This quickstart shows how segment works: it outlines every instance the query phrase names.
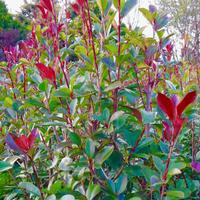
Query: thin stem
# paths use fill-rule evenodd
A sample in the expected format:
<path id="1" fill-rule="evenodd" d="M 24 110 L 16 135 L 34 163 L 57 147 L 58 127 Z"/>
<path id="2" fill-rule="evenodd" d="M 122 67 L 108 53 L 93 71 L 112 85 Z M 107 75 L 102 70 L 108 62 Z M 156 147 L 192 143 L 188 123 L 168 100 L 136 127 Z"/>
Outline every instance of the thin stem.
<path id="1" fill-rule="evenodd" d="M 121 52 L 121 36 L 120 38 L 121 34 L 121 11 L 120 13 L 121 7 L 121 0 L 118 0 L 118 58 L 120 56 Z M 118 62 L 117 77 L 119 81 L 120 78 L 120 66 Z"/>
<path id="2" fill-rule="evenodd" d="M 21 67 L 23 68 L 24 78 L 24 84 L 23 82 L 24 90 L 24 100 L 26 97 L 26 69 L 24 65 Z"/>
<path id="3" fill-rule="evenodd" d="M 151 187 L 150 192 L 150 200 L 153 200 L 153 189 Z"/>
<path id="4" fill-rule="evenodd" d="M 86 4 L 88 17 L 89 23 L 89 31 L 91 38 L 92 47 L 94 59 L 94 62 L 95 66 L 98 79 L 99 79 L 98 69 L 97 58 L 95 47 L 94 40 L 92 32 L 92 25 L 89 6 L 88 0 L 86 0 Z"/>
<path id="5" fill-rule="evenodd" d="M 128 158 L 128 161 L 130 161 L 131 156 L 132 152 L 133 154 L 136 149 L 143 136 L 145 132 L 145 129 L 143 129 L 143 130 L 136 142 L 134 146 L 131 150 L 131 152 Z"/>
<path id="6" fill-rule="evenodd" d="M 200 90 L 200 84 L 199 71 L 199 67 L 200 66 L 196 65 L 196 69 L 197 81 L 199 88 Z"/>
<path id="7" fill-rule="evenodd" d="M 82 16 L 81 14 L 83 22 L 83 28 L 85 24 L 87 30 L 88 36 L 88 43 L 91 44 L 91 37 L 92 37 L 88 23 L 86 17 L 86 15 L 84 7 L 82 9 Z"/>
<path id="8" fill-rule="evenodd" d="M 195 142 L 194 133 L 195 129 L 194 122 L 192 122 L 192 128 L 191 126 L 192 136 L 192 161 L 195 161 Z"/>
<path id="9" fill-rule="evenodd" d="M 152 91 L 151 84 L 151 74 L 149 68 L 148 69 L 148 82 L 146 94 L 146 99 L 147 97 L 146 104 L 146 111 L 151 111 L 151 95 Z"/>
<path id="10" fill-rule="evenodd" d="M 142 94 L 142 90 L 140 86 L 138 75 L 138 72 L 136 68 L 135 64 L 133 65 L 134 69 L 134 70 L 136 74 L 136 80 L 138 87 L 140 95 L 140 97 L 142 101 L 144 107 L 145 109 L 145 104 L 144 99 Z"/>
<path id="11" fill-rule="evenodd" d="M 41 199 L 44 200 L 44 198 L 45 200 L 44 195 L 42 191 L 42 185 L 40 180 L 38 174 L 36 167 L 32 158 L 29 156 L 29 157 L 31 161 L 32 168 L 35 176 L 37 185 L 39 190 L 40 190 L 41 195 Z"/>
<path id="12" fill-rule="evenodd" d="M 173 141 L 170 145 L 168 156 L 168 157 L 165 170 L 162 178 L 163 183 L 161 188 L 161 192 L 160 196 L 161 200 L 163 199 L 165 191 L 166 186 L 166 182 L 169 169 L 169 165 L 171 160 L 172 153 L 173 153 L 174 144 Z"/>
<path id="13" fill-rule="evenodd" d="M 125 167 L 125 165 L 121 165 L 123 166 L 116 172 L 114 177 L 113 178 L 114 181 L 120 176 L 123 171 Z"/>
<path id="14" fill-rule="evenodd" d="M 7 72 L 11 82 L 12 88 L 13 90 L 15 86 L 14 87 L 14 82 L 11 75 L 10 71 L 8 70 Z M 16 95 L 14 91 L 13 92 L 14 99 L 16 99 Z"/>
<path id="15" fill-rule="evenodd" d="M 105 189 L 106 188 L 103 181 L 98 178 L 95 172 L 93 160 L 89 158 L 88 159 L 89 165 L 89 169 L 91 174 L 95 179 L 101 187 Z"/>
<path id="16" fill-rule="evenodd" d="M 121 53 L 121 43 L 120 45 L 121 41 L 121 12 L 120 14 L 121 6 L 121 0 L 118 0 L 118 27 L 117 31 L 118 37 L 118 60 Z M 114 95 L 113 100 L 114 112 L 116 112 L 118 108 L 118 88 L 116 88 L 113 92 L 113 97 Z M 117 76 L 117 80 L 120 80 L 120 65 L 118 62 L 117 66 L 117 70 L 116 72 Z"/>
<path id="17" fill-rule="evenodd" d="M 46 148 L 49 154 L 49 157 L 52 161 L 53 159 L 53 155 L 51 149 L 50 149 L 45 141 L 44 137 L 43 136 L 41 132 L 40 134 L 42 141 Z"/>
<path id="18" fill-rule="evenodd" d="M 56 47 L 57 53 L 59 50 L 59 39 L 58 34 L 58 30 L 57 26 L 58 28 L 57 18 L 55 10 L 54 1 L 52 0 L 53 13 L 54 23 L 55 21 L 56 33 L 56 45 L 57 49 Z"/>
<path id="19" fill-rule="evenodd" d="M 183 171 L 182 176 L 183 177 L 185 184 L 186 188 L 188 188 L 188 184 L 184 173 Z"/>
<path id="20" fill-rule="evenodd" d="M 60 67 L 63 73 L 66 84 L 69 89 L 69 82 L 67 78 L 67 76 L 64 70 L 64 62 L 60 62 L 62 61 L 59 59 L 61 67 Z M 67 63 L 66 62 L 66 64 L 67 64 Z"/>

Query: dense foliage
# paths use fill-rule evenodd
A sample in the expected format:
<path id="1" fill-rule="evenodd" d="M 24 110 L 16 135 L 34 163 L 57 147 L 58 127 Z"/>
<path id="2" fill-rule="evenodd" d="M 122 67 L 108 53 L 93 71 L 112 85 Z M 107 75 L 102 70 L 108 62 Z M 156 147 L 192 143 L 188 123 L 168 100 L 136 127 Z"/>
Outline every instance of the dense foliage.
<path id="1" fill-rule="evenodd" d="M 173 58 L 173 46 L 170 40 L 171 35 L 167 35 L 164 28 L 170 19 L 165 15 L 161 15 L 157 9 L 151 5 L 149 9 L 139 8 L 142 13 L 152 27 L 154 32 L 153 37 L 147 37 L 143 35 L 144 28 L 138 27 L 131 31 L 124 23 L 125 17 L 136 4 L 136 0 L 80 0 L 66 5 L 64 21 L 61 13 L 55 7 L 52 0 L 41 0 L 35 7 L 39 14 L 33 21 L 31 34 L 27 40 L 19 42 L 15 47 L 5 49 L 5 53 L 7 62 L 0 62 L 0 158 L 0 197 L 8 199 L 46 199 L 51 200 L 58 199 L 67 200 L 80 199 L 128 200 L 151 199 L 198 199 L 200 188 L 199 179 L 200 168 L 199 135 L 200 126 L 199 113 L 198 83 L 199 77 L 199 66 L 185 65 Z"/>

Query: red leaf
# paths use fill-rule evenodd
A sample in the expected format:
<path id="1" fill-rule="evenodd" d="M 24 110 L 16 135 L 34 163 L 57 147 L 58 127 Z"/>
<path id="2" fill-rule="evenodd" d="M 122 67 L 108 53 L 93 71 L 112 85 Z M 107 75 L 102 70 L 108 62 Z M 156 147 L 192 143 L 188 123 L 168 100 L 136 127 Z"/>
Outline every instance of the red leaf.
<path id="1" fill-rule="evenodd" d="M 52 2 L 51 0 L 41 0 L 40 3 L 41 6 L 46 9 L 52 13 L 53 13 L 53 9 Z"/>
<path id="2" fill-rule="evenodd" d="M 173 133 L 173 137 L 175 140 L 181 131 L 183 126 L 183 125 L 186 120 L 186 118 L 181 119 L 183 118 L 179 118 L 177 117 L 173 124 L 174 129 Z"/>
<path id="3" fill-rule="evenodd" d="M 21 51 L 21 52 L 23 55 L 24 56 L 28 55 L 29 51 L 29 49 L 27 47 L 26 43 L 24 41 L 20 41 L 22 42 L 19 42 L 19 47 Z"/>
<path id="4" fill-rule="evenodd" d="M 170 53 L 171 53 L 173 49 L 173 45 L 170 43 L 171 44 L 167 44 L 166 47 L 167 51 Z"/>
<path id="5" fill-rule="evenodd" d="M 79 5 L 79 6 L 83 7 L 85 2 L 85 0 L 77 0 L 77 2 Z"/>
<path id="6" fill-rule="evenodd" d="M 78 4 L 76 3 L 72 3 L 74 4 L 71 4 L 73 11 L 78 15 L 79 15 L 80 9 Z"/>
<path id="7" fill-rule="evenodd" d="M 157 99 L 158 105 L 162 111 L 166 113 L 170 120 L 173 121 L 176 115 L 176 111 L 174 103 L 165 95 L 160 93 L 158 93 Z"/>
<path id="8" fill-rule="evenodd" d="M 15 142 L 18 147 L 23 151 L 26 152 L 30 149 L 29 142 L 28 138 L 24 135 L 21 136 L 16 138 L 15 137 Z"/>
<path id="9" fill-rule="evenodd" d="M 64 25 L 65 24 L 59 24 L 57 28 L 57 32 L 60 33 L 61 32 Z"/>
<path id="10" fill-rule="evenodd" d="M 42 14 L 42 17 L 45 19 L 47 19 L 48 15 L 48 13 L 44 8 L 44 7 L 38 4 L 39 5 L 35 5 L 38 7 Z"/>
<path id="11" fill-rule="evenodd" d="M 41 63 L 37 63 L 36 66 L 39 71 L 42 78 L 47 79 L 52 83 L 55 84 L 56 79 L 56 75 L 54 70 L 50 67 L 46 67 L 45 65 Z"/>
<path id="12" fill-rule="evenodd" d="M 71 17 L 71 13 L 68 11 L 66 11 L 66 19 L 70 19 Z"/>
<path id="13" fill-rule="evenodd" d="M 182 99 L 182 101 L 178 104 L 177 109 L 177 113 L 179 117 L 180 117 L 183 112 L 187 107 L 188 105 L 194 102 L 197 96 L 197 92 L 195 91 L 193 91 L 189 93 Z"/>
<path id="14" fill-rule="evenodd" d="M 164 129 L 163 134 L 164 139 L 168 141 L 169 142 L 170 142 L 172 134 L 171 133 L 170 125 L 166 122 L 163 122 Z"/>

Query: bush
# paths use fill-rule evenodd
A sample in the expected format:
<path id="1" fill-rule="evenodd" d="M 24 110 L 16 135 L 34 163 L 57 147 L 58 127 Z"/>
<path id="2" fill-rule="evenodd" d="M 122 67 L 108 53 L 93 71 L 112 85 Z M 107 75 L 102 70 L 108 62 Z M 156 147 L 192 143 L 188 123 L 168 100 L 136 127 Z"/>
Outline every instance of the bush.
<path id="1" fill-rule="evenodd" d="M 47 199 L 121 199 L 178 199 L 199 198 L 199 176 L 200 168 L 198 147 L 199 113 L 199 100 L 197 96 L 199 67 L 173 60 L 173 46 L 170 41 L 170 35 L 165 34 L 165 26 L 169 20 L 167 16 L 160 15 L 156 8 L 150 5 L 149 9 L 141 8 L 140 10 L 153 28 L 154 37 L 144 37 L 142 28 L 129 29 L 123 22 L 124 18 L 135 5 L 136 1 L 99 1 L 78 0 L 74 3 L 66 5 L 66 18 L 62 22 L 57 8 L 53 4 L 51 0 L 41 0 L 36 7 L 39 11 L 38 18 L 34 20 L 30 37 L 13 48 L 5 49 L 7 62 L 1 62 L 0 93 L 1 144 L 0 179 L 6 184 L 0 189 L 2 198 Z"/>

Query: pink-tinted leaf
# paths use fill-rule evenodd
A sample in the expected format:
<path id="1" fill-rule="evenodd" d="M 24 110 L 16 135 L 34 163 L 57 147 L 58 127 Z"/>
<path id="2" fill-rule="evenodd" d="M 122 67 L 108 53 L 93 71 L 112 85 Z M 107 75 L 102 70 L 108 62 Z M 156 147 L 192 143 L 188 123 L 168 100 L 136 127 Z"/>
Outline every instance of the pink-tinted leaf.
<path id="1" fill-rule="evenodd" d="M 158 94 L 157 99 L 158 105 L 162 111 L 166 113 L 170 120 L 173 121 L 176 115 L 176 110 L 174 104 L 166 95 L 159 93 Z"/>
<path id="2" fill-rule="evenodd" d="M 174 128 L 173 137 L 175 139 L 177 137 L 181 130 L 185 121 L 186 121 L 186 118 L 181 119 L 183 118 L 179 118 L 177 117 L 175 121 L 173 123 Z"/>
<path id="3" fill-rule="evenodd" d="M 172 103 L 173 101 L 174 106 L 178 106 L 177 105 L 179 102 L 177 95 L 173 95 L 171 98 Z"/>
<path id="4" fill-rule="evenodd" d="M 19 47 L 21 51 L 22 53 L 23 51 L 23 55 L 27 55 L 29 52 L 28 53 L 29 49 L 27 47 L 26 43 L 24 41 L 20 41 L 22 42 L 19 42 Z"/>
<path id="5" fill-rule="evenodd" d="M 188 106 L 195 101 L 195 100 L 197 96 L 197 92 L 195 91 L 191 91 L 193 92 L 188 93 L 178 105 L 177 108 L 177 113 L 179 117 L 180 117 L 183 112 L 187 107 Z"/>
<path id="6" fill-rule="evenodd" d="M 44 8 L 44 7 L 39 4 L 35 6 L 37 6 L 38 7 L 42 14 L 42 17 L 45 19 L 47 19 L 48 15 L 48 13 Z"/>
<path id="7" fill-rule="evenodd" d="M 85 2 L 85 0 L 77 0 L 77 2 L 79 5 L 79 6 L 83 7 Z"/>
<path id="8" fill-rule="evenodd" d="M 56 75 L 54 70 L 50 67 L 48 67 L 41 63 L 37 63 L 36 66 L 39 71 L 42 78 L 47 79 L 52 83 L 54 84 L 56 80 Z"/>
<path id="9" fill-rule="evenodd" d="M 57 28 L 57 32 L 60 33 L 61 32 L 64 25 L 65 24 L 59 24 Z"/>
<path id="10" fill-rule="evenodd" d="M 70 19 L 71 17 L 71 13 L 68 11 L 66 11 L 66 19 Z"/>
<path id="11" fill-rule="evenodd" d="M 24 135 L 21 136 L 16 138 L 15 141 L 16 145 L 24 152 L 26 153 L 30 148 L 29 146 L 29 142 L 28 138 Z"/>
<path id="12" fill-rule="evenodd" d="M 74 4 L 71 4 L 73 11 L 78 15 L 79 15 L 80 9 L 78 4 L 76 3 L 72 3 Z"/>
<path id="13" fill-rule="evenodd" d="M 198 173 L 200 173 L 200 162 L 193 161 L 191 164 L 191 167 Z"/>
<path id="14" fill-rule="evenodd" d="M 31 132 L 31 133 L 28 138 L 29 142 L 29 146 L 31 149 L 33 145 L 35 141 L 35 140 L 38 136 L 38 134 L 37 129 L 33 129 Z"/>
<path id="15" fill-rule="evenodd" d="M 5 139 L 6 144 L 10 147 L 9 148 L 20 153 L 22 153 L 22 151 L 21 150 L 15 142 L 15 140 L 17 137 L 15 135 L 11 134 L 7 134 L 6 138 Z"/>
<path id="16" fill-rule="evenodd" d="M 169 52 L 167 53 L 171 53 L 173 49 L 173 45 L 170 43 L 166 45 L 166 50 Z"/>
<path id="17" fill-rule="evenodd" d="M 167 122 L 163 122 L 164 129 L 163 134 L 164 139 L 168 141 L 169 143 L 171 139 L 172 134 L 171 136 L 171 131 L 170 126 Z"/>
<path id="18" fill-rule="evenodd" d="M 41 0 L 40 3 L 40 5 L 52 13 L 53 13 L 53 9 L 52 2 L 51 0 Z"/>

